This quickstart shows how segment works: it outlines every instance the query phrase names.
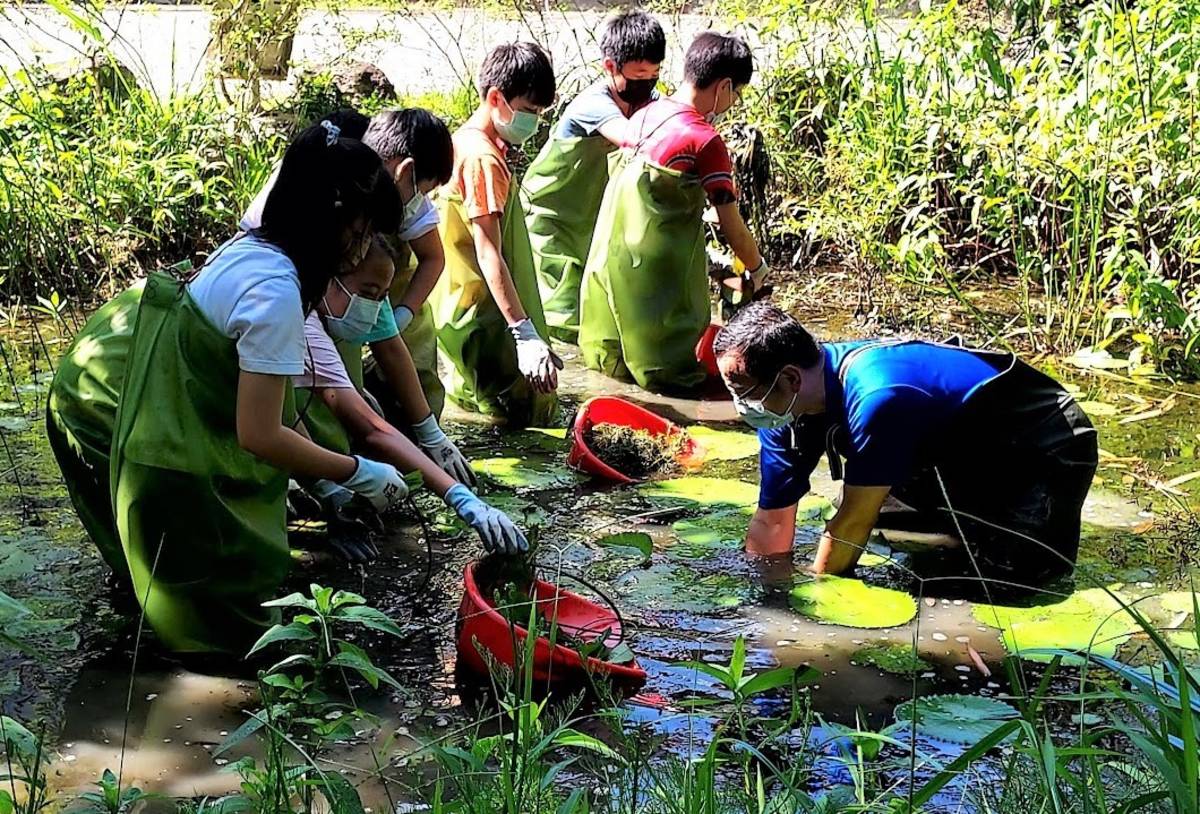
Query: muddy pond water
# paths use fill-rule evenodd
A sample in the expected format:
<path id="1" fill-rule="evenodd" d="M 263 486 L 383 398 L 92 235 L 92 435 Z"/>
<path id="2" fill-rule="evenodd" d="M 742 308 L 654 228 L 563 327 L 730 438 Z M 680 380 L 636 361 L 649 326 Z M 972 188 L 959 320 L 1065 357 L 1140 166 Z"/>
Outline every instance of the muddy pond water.
<path id="1" fill-rule="evenodd" d="M 581 576 L 621 609 L 630 644 L 649 677 L 641 695 L 625 702 L 628 725 L 662 736 L 662 749 L 685 755 L 704 746 L 712 735 L 712 717 L 683 703 L 690 698 L 726 699 L 726 692 L 682 660 L 728 661 L 737 636 L 747 639 L 747 669 L 810 665 L 823 674 L 810 691 L 812 706 L 826 721 L 877 727 L 891 722 L 895 705 L 916 695 L 955 693 L 1003 697 L 1009 688 L 998 665 L 1009 650 L 1074 643 L 1080 624 L 1055 627 L 1055 612 L 1020 620 L 913 578 L 910 555 L 875 538 L 857 575 L 863 582 L 812 593 L 801 568 L 838 493 L 823 464 L 803 505 L 794 566 L 765 568 L 744 558 L 740 546 L 757 485 L 757 446 L 726 401 L 661 399 L 570 365 L 561 385 L 568 412 L 592 394 L 623 395 L 690 427 L 711 455 L 704 467 L 682 479 L 648 486 L 606 487 L 566 468 L 564 432 L 506 432 L 450 410 L 444 422 L 484 477 L 487 498 L 539 533 L 542 571 L 587 594 L 569 575 Z M 0 589 L 26 600 L 44 622 L 34 631 L 41 655 L 6 652 L 0 663 L 5 713 L 45 720 L 60 732 L 52 781 L 63 790 L 88 786 L 107 768 L 122 768 L 127 782 L 173 795 L 216 795 L 237 789 L 237 777 L 224 768 L 237 753 L 214 759 L 214 749 L 255 704 L 253 670 L 243 665 L 173 659 L 142 634 L 127 600 L 114 595 L 66 500 L 41 430 L 47 368 L 35 351 L 8 342 L 11 397 L 0 398 L 0 441 L 7 456 L 0 535 Z M 401 623 L 406 636 L 370 649 L 377 662 L 398 678 L 405 691 L 364 695 L 360 702 L 384 721 L 379 736 L 335 752 L 334 765 L 352 774 L 371 775 L 379 759 L 392 783 L 363 782 L 364 801 L 376 811 L 414 796 L 422 744 L 451 736 L 476 718 L 456 673 L 454 630 L 463 566 L 480 552 L 476 538 L 455 527 L 436 500 L 421 499 L 424 523 L 408 513 L 391 518 L 379 561 L 365 567 L 342 564 L 323 551 L 320 529 L 296 529 L 297 566 L 285 591 L 314 582 L 358 591 Z M 1073 624 L 1106 610 L 1097 586 L 1110 586 L 1130 601 L 1140 597 L 1164 627 L 1187 628 L 1184 598 L 1200 543 L 1178 506 L 1191 504 L 1200 444 L 1197 391 L 1160 382 L 1148 387 L 1080 372 L 1077 390 L 1101 427 L 1104 461 L 1087 506 L 1080 578 L 1054 587 L 1062 616 Z M 1115 653 L 1136 658 L 1137 631 L 1121 626 L 1099 631 Z M 646 532 L 653 553 L 597 542 L 616 532 Z M 1025 638 L 1002 633 L 1022 621 Z M 1180 647 L 1197 647 L 1181 634 Z"/>

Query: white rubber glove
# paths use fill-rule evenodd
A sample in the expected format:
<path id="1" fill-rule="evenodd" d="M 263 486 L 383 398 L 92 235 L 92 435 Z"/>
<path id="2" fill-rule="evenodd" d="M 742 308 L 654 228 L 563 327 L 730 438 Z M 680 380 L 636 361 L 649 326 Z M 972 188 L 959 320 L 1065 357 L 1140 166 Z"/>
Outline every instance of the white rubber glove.
<path id="1" fill-rule="evenodd" d="M 472 486 L 476 485 L 476 478 L 467 460 L 453 442 L 448 438 L 440 427 L 432 412 L 427 418 L 413 425 L 413 430 L 421 450 L 444 471 L 458 482 Z"/>
<path id="2" fill-rule="evenodd" d="M 445 494 L 445 502 L 454 509 L 459 516 L 478 533 L 487 551 L 513 554 L 528 551 L 528 542 L 525 536 L 516 526 L 507 515 L 484 502 L 466 487 L 461 484 L 456 484 Z"/>
<path id="3" fill-rule="evenodd" d="M 762 260 L 757 268 L 748 272 L 753 284 L 753 291 L 758 292 L 766 282 L 770 273 L 770 269 L 765 260 Z"/>
<path id="4" fill-rule="evenodd" d="M 518 366 L 520 371 L 536 391 L 542 393 L 550 393 L 557 389 L 558 380 L 557 371 L 563 369 L 563 362 L 551 349 L 547 342 L 543 340 L 530 320 L 526 319 L 508 327 L 516 343 Z"/>
<path id="5" fill-rule="evenodd" d="M 367 459 L 361 456 L 354 455 L 358 465 L 354 474 L 340 485 L 366 498 L 378 512 L 383 512 L 408 496 L 408 487 L 400 473 L 392 465 Z"/>
<path id="6" fill-rule="evenodd" d="M 395 307 L 393 311 L 395 321 L 399 332 L 402 333 L 407 328 L 414 318 L 414 312 L 407 306 L 402 304 Z"/>

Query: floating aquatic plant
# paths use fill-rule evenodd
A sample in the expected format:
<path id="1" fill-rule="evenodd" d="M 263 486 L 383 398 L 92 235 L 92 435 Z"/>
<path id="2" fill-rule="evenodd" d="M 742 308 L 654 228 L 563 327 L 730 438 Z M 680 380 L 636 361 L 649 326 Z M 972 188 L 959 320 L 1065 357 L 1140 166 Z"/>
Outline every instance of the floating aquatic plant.
<path id="1" fill-rule="evenodd" d="M 687 434 L 703 447 L 705 461 L 728 461 L 744 459 L 758 454 L 759 444 L 756 434 L 732 430 L 714 428 L 702 425 L 688 427 Z"/>
<path id="2" fill-rule="evenodd" d="M 1120 645 L 1140 629 L 1134 617 L 1104 590 L 1096 588 L 1079 591 L 1066 598 L 1047 602 L 1045 596 L 1042 603 L 1013 606 L 978 604 L 973 606 L 972 613 L 979 622 L 1002 629 L 1004 646 L 1008 652 L 1032 661 L 1049 662 L 1053 654 L 1035 651 L 1051 648 L 1091 652 L 1095 655 L 1113 657 Z M 1065 663 L 1082 663 L 1082 657 L 1064 659 Z"/>
<path id="3" fill-rule="evenodd" d="M 472 460 L 472 466 L 475 471 L 507 487 L 519 490 L 532 490 L 562 488 L 569 486 L 577 480 L 576 476 L 570 469 L 560 464 L 534 462 L 514 457 L 495 457 Z"/>
<path id="4" fill-rule="evenodd" d="M 894 713 L 897 723 L 904 724 L 911 722 L 915 716 L 917 734 L 935 740 L 953 744 L 969 745 L 978 742 L 1007 721 L 1017 718 L 1020 713 L 1011 705 L 995 699 L 978 696 L 948 694 L 923 697 L 905 702 L 897 706 Z"/>
<path id="5" fill-rule="evenodd" d="M 904 676 L 911 676 L 928 670 L 930 666 L 917 652 L 913 645 L 896 642 L 879 642 L 866 645 L 853 653 L 851 657 L 852 662 L 859 665 L 875 667 L 884 672 Z"/>
<path id="6" fill-rule="evenodd" d="M 687 476 L 643 484 L 638 487 L 639 494 L 655 500 L 668 501 L 673 504 L 689 503 L 704 507 L 726 507 L 736 509 L 748 514 L 753 512 L 758 500 L 758 486 L 740 480 L 694 476 Z"/>
<path id="7" fill-rule="evenodd" d="M 916 615 L 917 607 L 913 597 L 905 592 L 869 585 L 857 579 L 823 575 L 794 587 L 791 593 L 791 603 L 794 609 L 808 618 L 842 626 L 860 628 L 887 628 L 905 624 Z"/>

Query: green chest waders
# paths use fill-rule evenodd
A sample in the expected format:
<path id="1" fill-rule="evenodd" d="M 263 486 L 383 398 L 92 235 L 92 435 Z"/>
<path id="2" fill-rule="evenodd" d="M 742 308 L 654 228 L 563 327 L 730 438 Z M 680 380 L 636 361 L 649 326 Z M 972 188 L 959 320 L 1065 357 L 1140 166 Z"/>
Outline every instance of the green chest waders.
<path id="1" fill-rule="evenodd" d="M 615 148 L 605 137 L 597 135 L 583 138 L 553 138 L 546 143 L 524 176 L 521 191 L 537 281 L 550 334 L 558 339 L 574 343 L 578 336 L 580 283 L 608 178 L 609 158 Z"/>
<path id="2" fill-rule="evenodd" d="M 695 357 L 695 345 L 711 320 L 703 216 L 705 193 L 697 180 L 658 166 L 635 154 L 624 153 L 609 183 L 600 210 L 582 284 L 579 344 L 585 366 L 618 378 L 631 378 L 648 391 L 682 391 L 700 384 L 706 375 Z"/>
<path id="3" fill-rule="evenodd" d="M 447 265 L 430 298 L 439 347 L 449 363 L 447 396 L 464 409 L 500 417 L 515 426 L 551 426 L 558 412 L 557 394 L 536 394 L 518 369 L 514 340 L 478 266 L 471 227 L 460 196 L 442 193 L 438 202 Z M 512 184 L 501 221 L 501 249 L 524 309 L 543 339 L 549 337 L 534 273 L 529 238 L 516 184 Z"/>
<path id="4" fill-rule="evenodd" d="M 109 469 L 111 448 L 118 400 L 124 381 L 143 285 L 139 282 L 104 305 L 88 320 L 58 364 L 48 397 L 46 425 L 49 442 L 64 478 L 72 503 L 85 529 L 105 561 L 119 577 L 128 583 L 128 569 L 113 517 Z"/>
<path id="5" fill-rule="evenodd" d="M 166 646 L 179 651 L 221 651 L 241 653 L 275 616 L 260 604 L 276 594 L 290 564 L 285 526 L 286 474 L 240 448 L 237 437 L 236 413 L 239 367 L 235 341 L 222 335 L 200 312 L 181 282 L 159 273 L 147 279 L 116 417 L 110 468 L 115 519 L 136 593 L 148 621 Z M 290 385 L 282 420 L 295 413 Z"/>

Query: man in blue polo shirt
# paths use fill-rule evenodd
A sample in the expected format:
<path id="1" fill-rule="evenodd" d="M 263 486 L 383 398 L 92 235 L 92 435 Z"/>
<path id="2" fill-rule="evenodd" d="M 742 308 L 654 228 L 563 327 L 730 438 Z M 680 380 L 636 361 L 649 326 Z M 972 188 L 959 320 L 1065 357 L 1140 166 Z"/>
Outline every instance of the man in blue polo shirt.
<path id="1" fill-rule="evenodd" d="M 718 335 L 714 347 L 721 373 L 745 422 L 759 429 L 761 478 L 759 507 L 747 532 L 747 552 L 764 555 L 791 555 L 797 502 L 810 488 L 809 477 L 822 455 L 828 455 L 833 476 L 844 481 L 841 505 L 823 533 L 812 568 L 816 573 L 843 573 L 854 567 L 873 528 L 931 532 L 948 538 L 965 553 L 970 575 L 1028 585 L 1071 571 L 1078 551 L 1081 509 L 1097 465 L 1097 436 L 1086 416 L 1060 384 L 1007 353 L 995 353 L 919 341 L 879 340 L 817 344 L 798 322 L 769 303 L 756 303 L 740 311 Z M 880 513 L 889 495 L 912 511 Z"/>

